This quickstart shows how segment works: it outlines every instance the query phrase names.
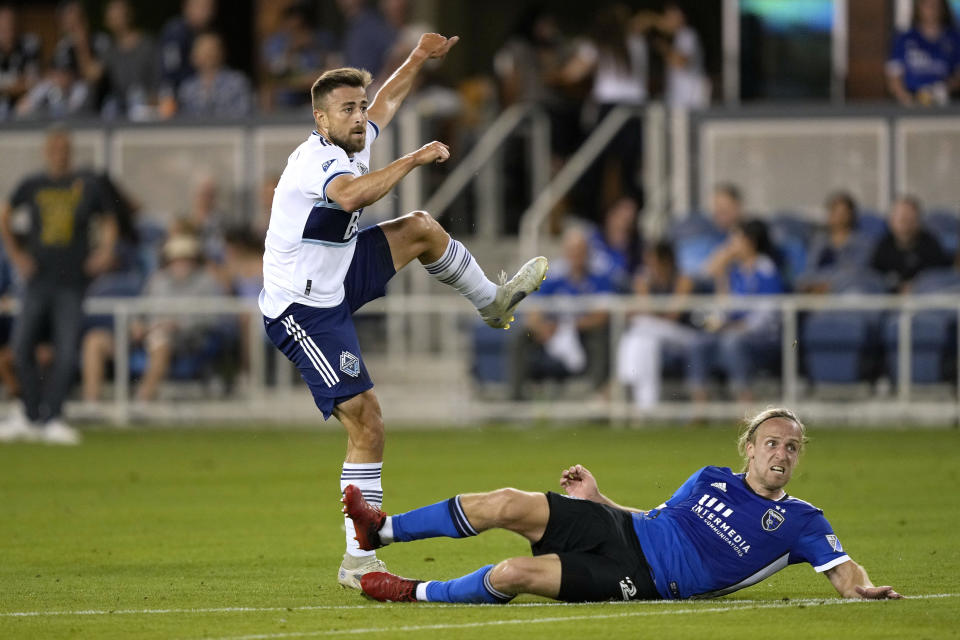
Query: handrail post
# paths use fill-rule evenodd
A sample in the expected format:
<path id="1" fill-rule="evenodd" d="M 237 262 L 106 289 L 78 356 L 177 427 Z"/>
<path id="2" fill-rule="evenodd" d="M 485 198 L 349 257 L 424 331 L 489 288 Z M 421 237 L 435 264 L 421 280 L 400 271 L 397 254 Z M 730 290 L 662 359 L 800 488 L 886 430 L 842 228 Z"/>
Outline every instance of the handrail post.
<path id="1" fill-rule="evenodd" d="M 912 373 L 912 321 L 913 311 L 903 303 L 899 312 L 897 361 L 898 365 L 897 386 L 897 396 L 901 405 L 906 405 L 910 400 Z"/>
<path id="2" fill-rule="evenodd" d="M 115 425 L 125 426 L 129 423 L 130 415 L 130 379 L 129 356 L 129 310 L 126 304 L 120 303 L 114 309 L 114 376 L 115 380 L 114 389 L 115 393 L 113 419 Z"/>
<path id="3" fill-rule="evenodd" d="M 782 392 L 784 404 L 791 407 L 796 403 L 798 392 L 798 321 L 796 304 L 792 302 L 784 302 L 782 306 L 782 372 L 783 388 Z"/>

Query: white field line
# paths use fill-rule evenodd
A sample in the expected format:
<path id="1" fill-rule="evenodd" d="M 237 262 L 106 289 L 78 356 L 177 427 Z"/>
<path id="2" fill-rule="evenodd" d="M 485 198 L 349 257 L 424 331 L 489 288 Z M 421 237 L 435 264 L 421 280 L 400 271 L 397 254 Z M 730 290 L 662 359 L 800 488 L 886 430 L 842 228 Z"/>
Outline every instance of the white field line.
<path id="1" fill-rule="evenodd" d="M 67 616 L 90 616 L 196 614 L 317 611 L 334 610 L 366 610 L 392 607 L 396 605 L 378 603 L 355 605 L 325 605 L 254 607 L 226 607 L 147 609 L 83 610 L 63 610 L 0 612 L 0 618 Z M 590 603 L 536 602 L 504 605 L 431 603 L 419 603 L 415 605 L 418 609 L 427 608 L 511 609 L 537 607 L 544 608 L 564 608 L 589 606 L 660 607 L 670 608 L 684 605 L 689 601 L 663 600 L 645 601 Z M 793 605 L 816 605 L 830 603 L 845 603 L 866 602 L 859 600 L 842 600 L 834 598 L 807 598 L 803 599 L 791 599 L 787 602 L 773 601 L 773 604 L 788 606 Z M 731 606 L 742 605 L 771 605 L 771 600 L 747 599 L 726 599 L 714 601 L 718 603 L 727 603 Z M 926 599 L 959 597 L 960 593 L 910 595 L 908 599 Z"/>
<path id="2" fill-rule="evenodd" d="M 497 620 L 463 623 L 379 627 L 299 632 L 291 632 L 220 637 L 215 639 L 208 638 L 204 640 L 277 640 L 291 638 L 303 638 L 388 632 L 392 633 L 505 626 L 505 625 L 558 623 L 577 621 L 690 614 L 717 613 L 745 610 L 776 609 L 795 607 L 802 604 L 806 606 L 824 606 L 863 603 L 874 603 L 882 601 L 870 600 L 836 599 L 799 599 L 786 602 L 731 601 L 732 606 L 727 607 L 717 606 L 705 608 L 680 608 L 666 607 L 658 611 L 652 610 L 607 614 L 560 616 L 545 618 Z M 960 594 L 931 594 L 911 597 L 911 599 L 945 598 L 954 597 Z"/>

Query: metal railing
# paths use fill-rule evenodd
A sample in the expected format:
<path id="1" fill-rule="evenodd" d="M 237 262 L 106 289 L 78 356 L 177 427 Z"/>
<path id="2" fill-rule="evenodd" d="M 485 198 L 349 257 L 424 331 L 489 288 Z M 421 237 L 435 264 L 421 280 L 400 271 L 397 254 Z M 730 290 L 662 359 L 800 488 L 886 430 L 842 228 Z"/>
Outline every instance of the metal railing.
<path id="1" fill-rule="evenodd" d="M 838 296 L 788 295 L 762 297 L 762 303 L 781 314 L 781 366 L 778 393 L 760 399 L 759 404 L 784 404 L 817 421 L 889 424 L 942 423 L 960 423 L 960 376 L 951 376 L 953 388 L 946 381 L 919 395 L 911 376 L 912 319 L 918 312 L 937 309 L 960 313 L 960 295 L 844 295 Z M 624 389 L 614 382 L 606 399 L 553 398 L 549 402 L 488 400 L 477 392 L 469 373 L 474 351 L 467 328 L 478 321 L 475 311 L 457 295 L 390 295 L 363 308 L 359 314 L 383 314 L 408 318 L 407 327 L 428 322 L 440 330 L 427 348 L 415 348 L 408 335 L 390 335 L 384 353 L 364 353 L 382 399 L 385 414 L 393 423 L 411 421 L 447 425 L 466 424 L 487 420 L 551 420 L 604 419 L 616 424 L 639 424 L 649 420 L 685 420 L 693 417 L 736 418 L 753 409 L 729 400 L 694 407 L 688 401 L 663 401 L 650 410 L 638 411 L 626 397 Z M 318 421 L 305 385 L 293 379 L 291 367 L 284 358 L 273 385 L 266 383 L 266 353 L 274 348 L 266 342 L 259 308 L 251 301 L 232 298 L 172 299 L 128 298 L 92 298 L 86 301 L 87 313 L 112 316 L 114 336 L 127 335 L 131 319 L 148 314 L 246 316 L 247 383 L 226 397 L 151 404 L 146 411 L 131 402 L 128 340 L 114 340 L 114 373 L 111 397 L 92 407 L 94 415 L 123 426 L 135 418 L 196 424 L 229 421 Z M 832 399 L 805 392 L 800 372 L 800 313 L 843 310 L 897 313 L 897 374 L 892 393 Z M 632 314 L 687 311 L 729 311 L 754 308 L 760 299 L 747 296 L 692 296 L 681 298 L 616 296 L 534 297 L 524 302 L 524 312 L 536 309 L 558 313 L 581 313 L 599 308 L 610 313 L 610 352 L 614 352 Z M 69 403 L 68 414 L 79 411 L 77 403 Z"/>

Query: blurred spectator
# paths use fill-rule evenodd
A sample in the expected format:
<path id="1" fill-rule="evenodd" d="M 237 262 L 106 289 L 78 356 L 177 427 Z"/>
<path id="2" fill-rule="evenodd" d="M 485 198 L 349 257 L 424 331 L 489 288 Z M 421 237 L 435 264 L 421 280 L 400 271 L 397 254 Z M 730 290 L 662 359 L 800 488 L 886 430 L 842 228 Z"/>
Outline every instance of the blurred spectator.
<path id="1" fill-rule="evenodd" d="M 410 4 L 409 0 L 380 0 L 379 5 L 380 11 L 389 27 L 395 34 L 394 40 L 385 57 L 381 70 L 378 86 L 382 84 L 406 59 L 409 54 L 417 45 L 421 36 L 425 33 L 436 32 L 436 28 L 428 22 L 413 22 L 411 18 Z M 439 66 L 439 61 L 430 60 L 425 64 L 425 69 L 428 73 Z"/>
<path id="2" fill-rule="evenodd" d="M 281 25 L 278 31 L 268 36 L 261 49 L 262 63 L 268 79 L 261 88 L 261 103 L 265 109 L 298 107 L 310 103 L 310 88 L 320 71 L 331 67 L 330 61 L 336 46 L 333 34 L 326 30 L 315 27 L 311 6 L 301 0 L 294 0 L 283 9 Z"/>
<path id="3" fill-rule="evenodd" d="M 367 0 L 337 0 L 337 5 L 343 15 L 345 23 L 342 45 L 343 65 L 367 70 L 375 77 L 379 76 L 387 56 L 396 38 L 397 34 L 376 10 L 368 6 Z"/>
<path id="4" fill-rule="evenodd" d="M 494 69 L 499 82 L 502 105 L 507 106 L 521 102 L 535 103 L 547 110 L 551 125 L 551 149 L 554 154 L 554 171 L 558 170 L 563 160 L 574 152 L 582 139 L 579 122 L 581 103 L 572 86 L 568 86 L 562 73 L 573 52 L 571 45 L 561 31 L 554 14 L 542 5 L 535 5 L 523 11 L 511 35 L 494 57 Z"/>
<path id="5" fill-rule="evenodd" d="M 712 370 L 717 367 L 726 377 L 731 390 L 740 402 L 749 402 L 752 398 L 749 383 L 755 371 L 766 361 L 779 357 L 780 343 L 780 317 L 777 308 L 758 301 L 749 308 L 713 314 L 705 319 L 702 333 L 690 351 L 687 380 L 695 402 L 703 402 L 707 400 L 706 382 Z M 776 263 L 776 251 L 770 239 L 765 223 L 758 220 L 748 220 L 737 224 L 726 243 L 720 248 L 712 264 L 710 274 L 716 279 L 716 288 L 719 293 L 740 296 L 758 296 L 785 293 L 785 287 Z"/>
<path id="6" fill-rule="evenodd" d="M 666 79 L 665 102 L 671 107 L 694 109 L 706 107 L 710 99 L 710 85 L 704 70 L 703 50 L 697 32 L 688 25 L 686 16 L 679 4 L 675 2 L 668 2 L 664 8 L 663 14 L 654 20 L 653 25 L 657 28 L 651 38 L 651 45 L 663 56 L 666 67 Z"/>
<path id="7" fill-rule="evenodd" d="M 198 236 L 205 260 L 218 264 L 224 261 L 224 237 L 226 226 L 226 216 L 219 202 L 220 190 L 216 181 L 212 176 L 206 175 L 199 178 L 196 184 L 192 199 L 190 214 L 187 221 Z"/>
<path id="8" fill-rule="evenodd" d="M 742 194 L 738 186 L 731 183 L 720 183 L 714 186 L 711 199 L 711 220 L 717 230 L 726 235 L 732 233 L 742 220 L 743 214 Z"/>
<path id="9" fill-rule="evenodd" d="M 698 334 L 689 324 L 689 313 L 682 311 L 670 311 L 633 316 L 619 344 L 617 358 L 617 373 L 619 382 L 631 386 L 633 401 L 636 407 L 643 410 L 651 409 L 657 405 L 661 396 L 661 381 L 665 351 L 671 351 L 674 356 L 682 359 L 696 341 Z M 673 249 L 670 243 L 661 241 L 644 250 L 643 269 L 634 281 L 634 292 L 638 295 L 673 296 L 680 298 L 693 291 L 693 281 L 678 271 Z"/>
<path id="10" fill-rule="evenodd" d="M 104 54 L 105 97 L 101 112 L 106 118 L 125 117 L 135 120 L 144 120 L 151 116 L 159 84 L 159 71 L 156 47 L 152 39 L 135 27 L 133 6 L 129 0 L 109 0 L 104 11 L 104 22 L 112 37 L 111 47 Z"/>
<path id="11" fill-rule="evenodd" d="M 208 316 L 189 314 L 152 314 L 146 318 L 133 320 L 130 329 L 130 337 L 136 347 L 141 344 L 146 353 L 146 367 L 136 393 L 137 401 L 145 402 L 154 400 L 175 359 L 179 357 L 200 361 L 215 350 L 217 319 Z M 223 289 L 203 267 L 202 251 L 198 237 L 182 230 L 183 226 L 178 223 L 171 231 L 162 251 L 163 267 L 152 275 L 143 292 L 143 297 L 159 299 L 198 298 L 223 295 Z M 89 331 L 84 338 L 83 351 L 83 395 L 85 401 L 94 402 L 100 399 L 107 364 L 113 353 L 113 333 L 111 329 L 100 328 Z"/>
<path id="12" fill-rule="evenodd" d="M 522 400 L 525 396 L 524 382 L 529 378 L 561 380 L 576 375 L 585 374 L 595 390 L 602 390 L 609 376 L 609 337 L 608 312 L 600 310 L 546 314 L 531 310 L 523 319 L 525 325 L 512 346 L 510 381 L 512 400 Z M 590 273 L 590 245 L 586 235 L 580 228 L 571 228 L 563 235 L 563 269 L 554 268 L 555 276 L 548 276 L 540 290 L 541 295 L 561 295 L 574 296 L 609 293 L 614 293 L 614 284 L 607 276 Z"/>
<path id="13" fill-rule="evenodd" d="M 94 114 L 93 100 L 87 83 L 77 76 L 76 72 L 63 60 L 54 60 L 53 65 L 46 73 L 18 102 L 15 109 L 15 114 L 18 119 L 50 119 L 55 120 L 84 115 Z"/>
<path id="14" fill-rule="evenodd" d="M 96 110 L 100 107 L 103 95 L 103 62 L 111 44 L 109 36 L 102 32 L 92 33 L 83 3 L 78 0 L 68 0 L 59 6 L 58 13 L 60 36 L 53 53 L 52 67 L 58 70 L 71 72 L 76 81 L 81 81 L 87 85 L 90 103 Z"/>
<path id="15" fill-rule="evenodd" d="M 696 261 L 699 268 L 694 268 L 697 273 L 706 275 L 715 280 L 715 274 L 722 272 L 729 260 L 728 253 L 730 249 L 729 239 L 743 219 L 742 197 L 739 187 L 731 183 L 719 183 L 713 187 L 711 199 L 710 221 L 712 228 L 704 238 L 705 242 L 700 248 L 702 258 Z"/>
<path id="16" fill-rule="evenodd" d="M 631 17 L 627 6 L 616 4 L 599 10 L 590 40 L 582 42 L 563 72 L 566 83 L 574 84 L 589 76 L 593 78 L 591 99 L 596 108 L 596 117 L 591 119 L 591 127 L 603 120 L 611 110 L 622 105 L 638 107 L 647 103 L 648 52 L 644 36 L 631 28 Z M 614 198 L 607 195 L 610 191 L 631 197 L 639 203 L 643 203 L 643 190 L 640 169 L 642 142 L 642 121 L 639 115 L 630 119 L 613 139 L 595 165 L 594 174 L 587 180 L 596 183 L 585 191 L 591 193 L 591 201 L 610 202 Z M 597 176 L 596 168 L 603 172 Z"/>
<path id="17" fill-rule="evenodd" d="M 616 291 L 625 293 L 630 291 L 632 287 L 631 278 L 639 261 L 640 238 L 637 223 L 637 203 L 631 199 L 624 197 L 617 200 L 605 213 L 602 228 L 593 232 L 590 237 L 591 259 L 590 272 L 607 276 L 614 284 Z"/>
<path id="18" fill-rule="evenodd" d="M 815 237 L 810 248 L 807 269 L 797 277 L 796 286 L 802 292 L 824 293 L 830 290 L 830 282 L 841 272 L 849 272 L 860 271 L 868 266 L 873 249 L 873 243 L 869 237 L 858 231 L 857 204 L 853 197 L 847 192 L 836 192 L 828 197 L 825 203 L 826 216 L 826 229 Z"/>
<path id="19" fill-rule="evenodd" d="M 38 80 L 40 76 L 39 58 L 40 54 L 40 39 L 33 33 L 18 34 L 15 11 L 11 6 L 0 6 L 0 121 L 8 119 L 12 113 L 15 104 Z"/>
<path id="20" fill-rule="evenodd" d="M 168 118 L 176 112 L 176 99 L 181 83 L 193 74 L 195 70 L 190 59 L 195 37 L 211 28 L 216 14 L 217 6 L 216 0 L 183 0 L 181 15 L 176 16 L 167 21 L 162 28 L 159 47 L 160 51 L 161 84 L 159 108 L 160 117 Z"/>
<path id="21" fill-rule="evenodd" d="M 909 292 L 911 280 L 925 269 L 949 266 L 954 262 L 943 250 L 936 238 L 922 226 L 922 208 L 919 200 L 915 196 L 906 195 L 899 197 L 894 203 L 888 220 L 889 232 L 878 241 L 869 264 L 873 269 L 884 275 L 891 290 L 901 292 Z"/>
<path id="22" fill-rule="evenodd" d="M 13 337 L 18 376 L 22 384 L 22 397 L 26 422 L 5 424 L 3 430 L 17 438 L 37 437 L 56 444 L 77 444 L 80 435 L 61 419 L 62 407 L 77 371 L 77 354 L 83 318 L 82 303 L 88 279 L 108 270 L 113 265 L 117 226 L 112 216 L 104 215 L 111 208 L 103 193 L 101 181 L 94 173 L 72 170 L 70 134 L 62 129 L 54 129 L 46 136 L 46 171 L 26 177 L 16 188 L 0 218 L 0 231 L 7 254 L 25 283 L 21 309 L 17 319 Z M 11 219 L 14 209 L 27 207 L 31 224 L 26 246 L 20 247 L 12 234 Z M 41 372 L 37 364 L 36 348 L 43 334 L 50 330 L 55 356 L 47 372 Z M 95 221 L 101 222 L 95 235 L 92 228 Z"/>
<path id="23" fill-rule="evenodd" d="M 955 26 L 953 15 L 946 0 L 914 0 L 910 29 L 898 35 L 894 41 L 886 69 L 888 89 L 902 105 L 942 105 L 948 102 L 950 93 L 960 87 L 960 35 Z"/>
<path id="24" fill-rule="evenodd" d="M 252 104 L 250 83 L 242 72 L 225 67 L 223 44 L 220 36 L 210 31 L 199 35 L 195 38 L 191 55 L 191 61 L 197 72 L 182 83 L 178 92 L 178 113 L 185 116 L 198 116 L 224 118 L 234 118 L 246 116 L 250 113 Z"/>

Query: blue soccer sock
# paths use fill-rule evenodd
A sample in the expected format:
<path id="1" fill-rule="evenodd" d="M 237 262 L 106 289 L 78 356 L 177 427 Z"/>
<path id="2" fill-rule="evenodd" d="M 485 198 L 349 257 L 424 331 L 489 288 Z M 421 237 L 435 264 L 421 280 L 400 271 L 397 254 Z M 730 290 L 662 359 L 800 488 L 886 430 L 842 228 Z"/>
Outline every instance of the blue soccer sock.
<path id="1" fill-rule="evenodd" d="M 479 534 L 468 520 L 462 508 L 460 495 L 448 500 L 400 514 L 389 517 L 392 541 L 403 542 L 427 538 L 440 537 L 461 538 Z"/>
<path id="2" fill-rule="evenodd" d="M 488 565 L 476 571 L 456 579 L 445 581 L 431 581 L 419 586 L 417 594 L 420 600 L 422 595 L 424 600 L 434 602 L 503 604 L 513 599 L 514 595 L 506 594 L 497 590 L 490 585 L 489 576 L 493 565 Z"/>

